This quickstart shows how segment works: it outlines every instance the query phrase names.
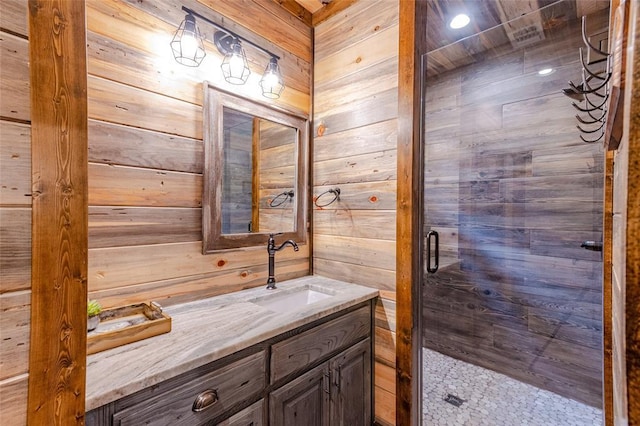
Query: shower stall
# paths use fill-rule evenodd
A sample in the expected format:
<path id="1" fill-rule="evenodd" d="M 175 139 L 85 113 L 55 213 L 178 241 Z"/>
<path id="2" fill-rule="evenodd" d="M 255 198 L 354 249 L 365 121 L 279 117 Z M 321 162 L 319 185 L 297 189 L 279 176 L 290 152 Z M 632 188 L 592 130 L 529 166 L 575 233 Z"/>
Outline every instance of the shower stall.
<path id="1" fill-rule="evenodd" d="M 575 115 L 581 103 L 562 94 L 569 81 L 582 82 L 582 64 L 578 53 L 583 44 L 580 18 L 585 14 L 590 43 L 607 46 L 608 2 L 495 0 L 459 2 L 428 0 L 428 52 L 423 59 L 424 179 L 424 270 L 422 284 L 423 425 L 601 425 L 602 410 L 602 253 L 582 247 L 596 248 L 602 239 L 603 173 L 603 144 L 582 142 Z M 445 18 L 462 5 L 473 15 L 470 27 L 457 30 L 445 28 Z M 606 62 L 594 54 L 582 60 L 606 68 Z"/>

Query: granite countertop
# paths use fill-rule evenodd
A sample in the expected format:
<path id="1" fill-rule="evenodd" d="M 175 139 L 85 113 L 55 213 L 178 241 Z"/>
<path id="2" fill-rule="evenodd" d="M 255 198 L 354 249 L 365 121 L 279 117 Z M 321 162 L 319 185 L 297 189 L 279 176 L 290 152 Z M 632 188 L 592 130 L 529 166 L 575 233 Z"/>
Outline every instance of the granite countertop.
<path id="1" fill-rule="evenodd" d="M 308 276 L 279 283 L 276 290 L 266 290 L 264 286 L 192 302 L 166 307 L 163 311 L 173 318 L 171 332 L 87 356 L 86 410 L 88 411 L 238 351 L 295 328 L 375 297 L 379 292 L 374 289 L 318 276 Z M 266 297 L 293 292 L 304 288 L 314 289 L 332 296 L 298 309 L 276 312 L 255 303 Z"/>

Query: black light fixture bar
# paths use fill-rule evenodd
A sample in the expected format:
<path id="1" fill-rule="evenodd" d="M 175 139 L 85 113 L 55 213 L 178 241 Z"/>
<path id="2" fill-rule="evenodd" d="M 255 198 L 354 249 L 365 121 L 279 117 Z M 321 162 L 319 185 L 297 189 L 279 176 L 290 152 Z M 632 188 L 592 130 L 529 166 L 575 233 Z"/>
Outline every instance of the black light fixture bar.
<path id="1" fill-rule="evenodd" d="M 182 5 L 182 10 L 185 12 L 205 21 L 213 26 L 218 29 L 232 36 L 232 37 L 250 45 L 255 48 L 269 55 L 277 60 L 281 60 L 279 56 L 266 49 L 247 39 L 237 34 L 214 22 L 208 18 Z"/>

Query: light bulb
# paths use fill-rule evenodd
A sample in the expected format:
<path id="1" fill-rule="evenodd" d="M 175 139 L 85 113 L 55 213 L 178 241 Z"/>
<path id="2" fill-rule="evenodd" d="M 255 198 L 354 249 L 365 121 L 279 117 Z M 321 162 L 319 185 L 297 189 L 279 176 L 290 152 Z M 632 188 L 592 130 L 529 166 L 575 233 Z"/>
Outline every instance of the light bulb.
<path id="1" fill-rule="evenodd" d="M 193 33 L 189 33 L 185 32 L 181 39 L 181 52 L 183 57 L 192 58 L 196 57 L 197 50 L 199 46 L 198 40 L 196 38 Z"/>
<path id="2" fill-rule="evenodd" d="M 459 29 L 464 27 L 470 23 L 470 18 L 468 15 L 464 14 L 458 14 L 451 20 L 449 26 L 453 29 Z"/>
<path id="3" fill-rule="evenodd" d="M 281 76 L 276 57 L 272 57 L 268 65 L 267 66 L 260 82 L 263 96 L 272 99 L 278 99 L 284 88 L 284 84 L 282 76 Z"/>
<path id="4" fill-rule="evenodd" d="M 264 89 L 269 88 L 269 92 L 273 90 L 271 89 L 279 83 L 278 76 L 272 72 L 270 72 L 265 75 L 263 79 L 263 84 L 262 82 Z"/>
<path id="5" fill-rule="evenodd" d="M 234 77 L 239 78 L 243 75 L 244 69 L 244 61 L 241 55 L 234 53 L 229 61 L 229 65 L 230 75 Z"/>
<path id="6" fill-rule="evenodd" d="M 239 40 L 235 40 L 233 47 L 231 52 L 227 53 L 221 65 L 221 66 L 225 80 L 229 83 L 239 85 L 245 84 L 250 74 L 250 72 L 244 51 L 239 43 Z"/>

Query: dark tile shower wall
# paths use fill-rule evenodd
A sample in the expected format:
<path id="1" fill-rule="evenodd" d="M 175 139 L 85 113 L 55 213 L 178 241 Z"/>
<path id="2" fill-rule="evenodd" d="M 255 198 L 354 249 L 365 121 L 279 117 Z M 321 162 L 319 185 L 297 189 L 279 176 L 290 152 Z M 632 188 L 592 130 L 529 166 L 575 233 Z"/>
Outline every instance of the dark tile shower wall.
<path id="1" fill-rule="evenodd" d="M 584 144 L 579 137 L 571 101 L 560 92 L 570 79 L 579 80 L 578 48 L 582 42 L 576 21 L 562 28 L 559 35 L 530 47 L 503 54 L 489 53 L 476 63 L 427 79 L 426 106 L 425 227 L 440 232 L 440 271 L 426 275 L 423 288 L 423 346 L 456 358 L 488 368 L 534 385 L 597 407 L 601 406 L 601 333 L 601 254 L 579 248 L 583 240 L 601 241 L 603 166 L 602 146 Z M 551 65 L 556 71 L 543 78 L 536 71 Z M 599 22 L 606 23 L 606 10 L 598 15 Z"/>

